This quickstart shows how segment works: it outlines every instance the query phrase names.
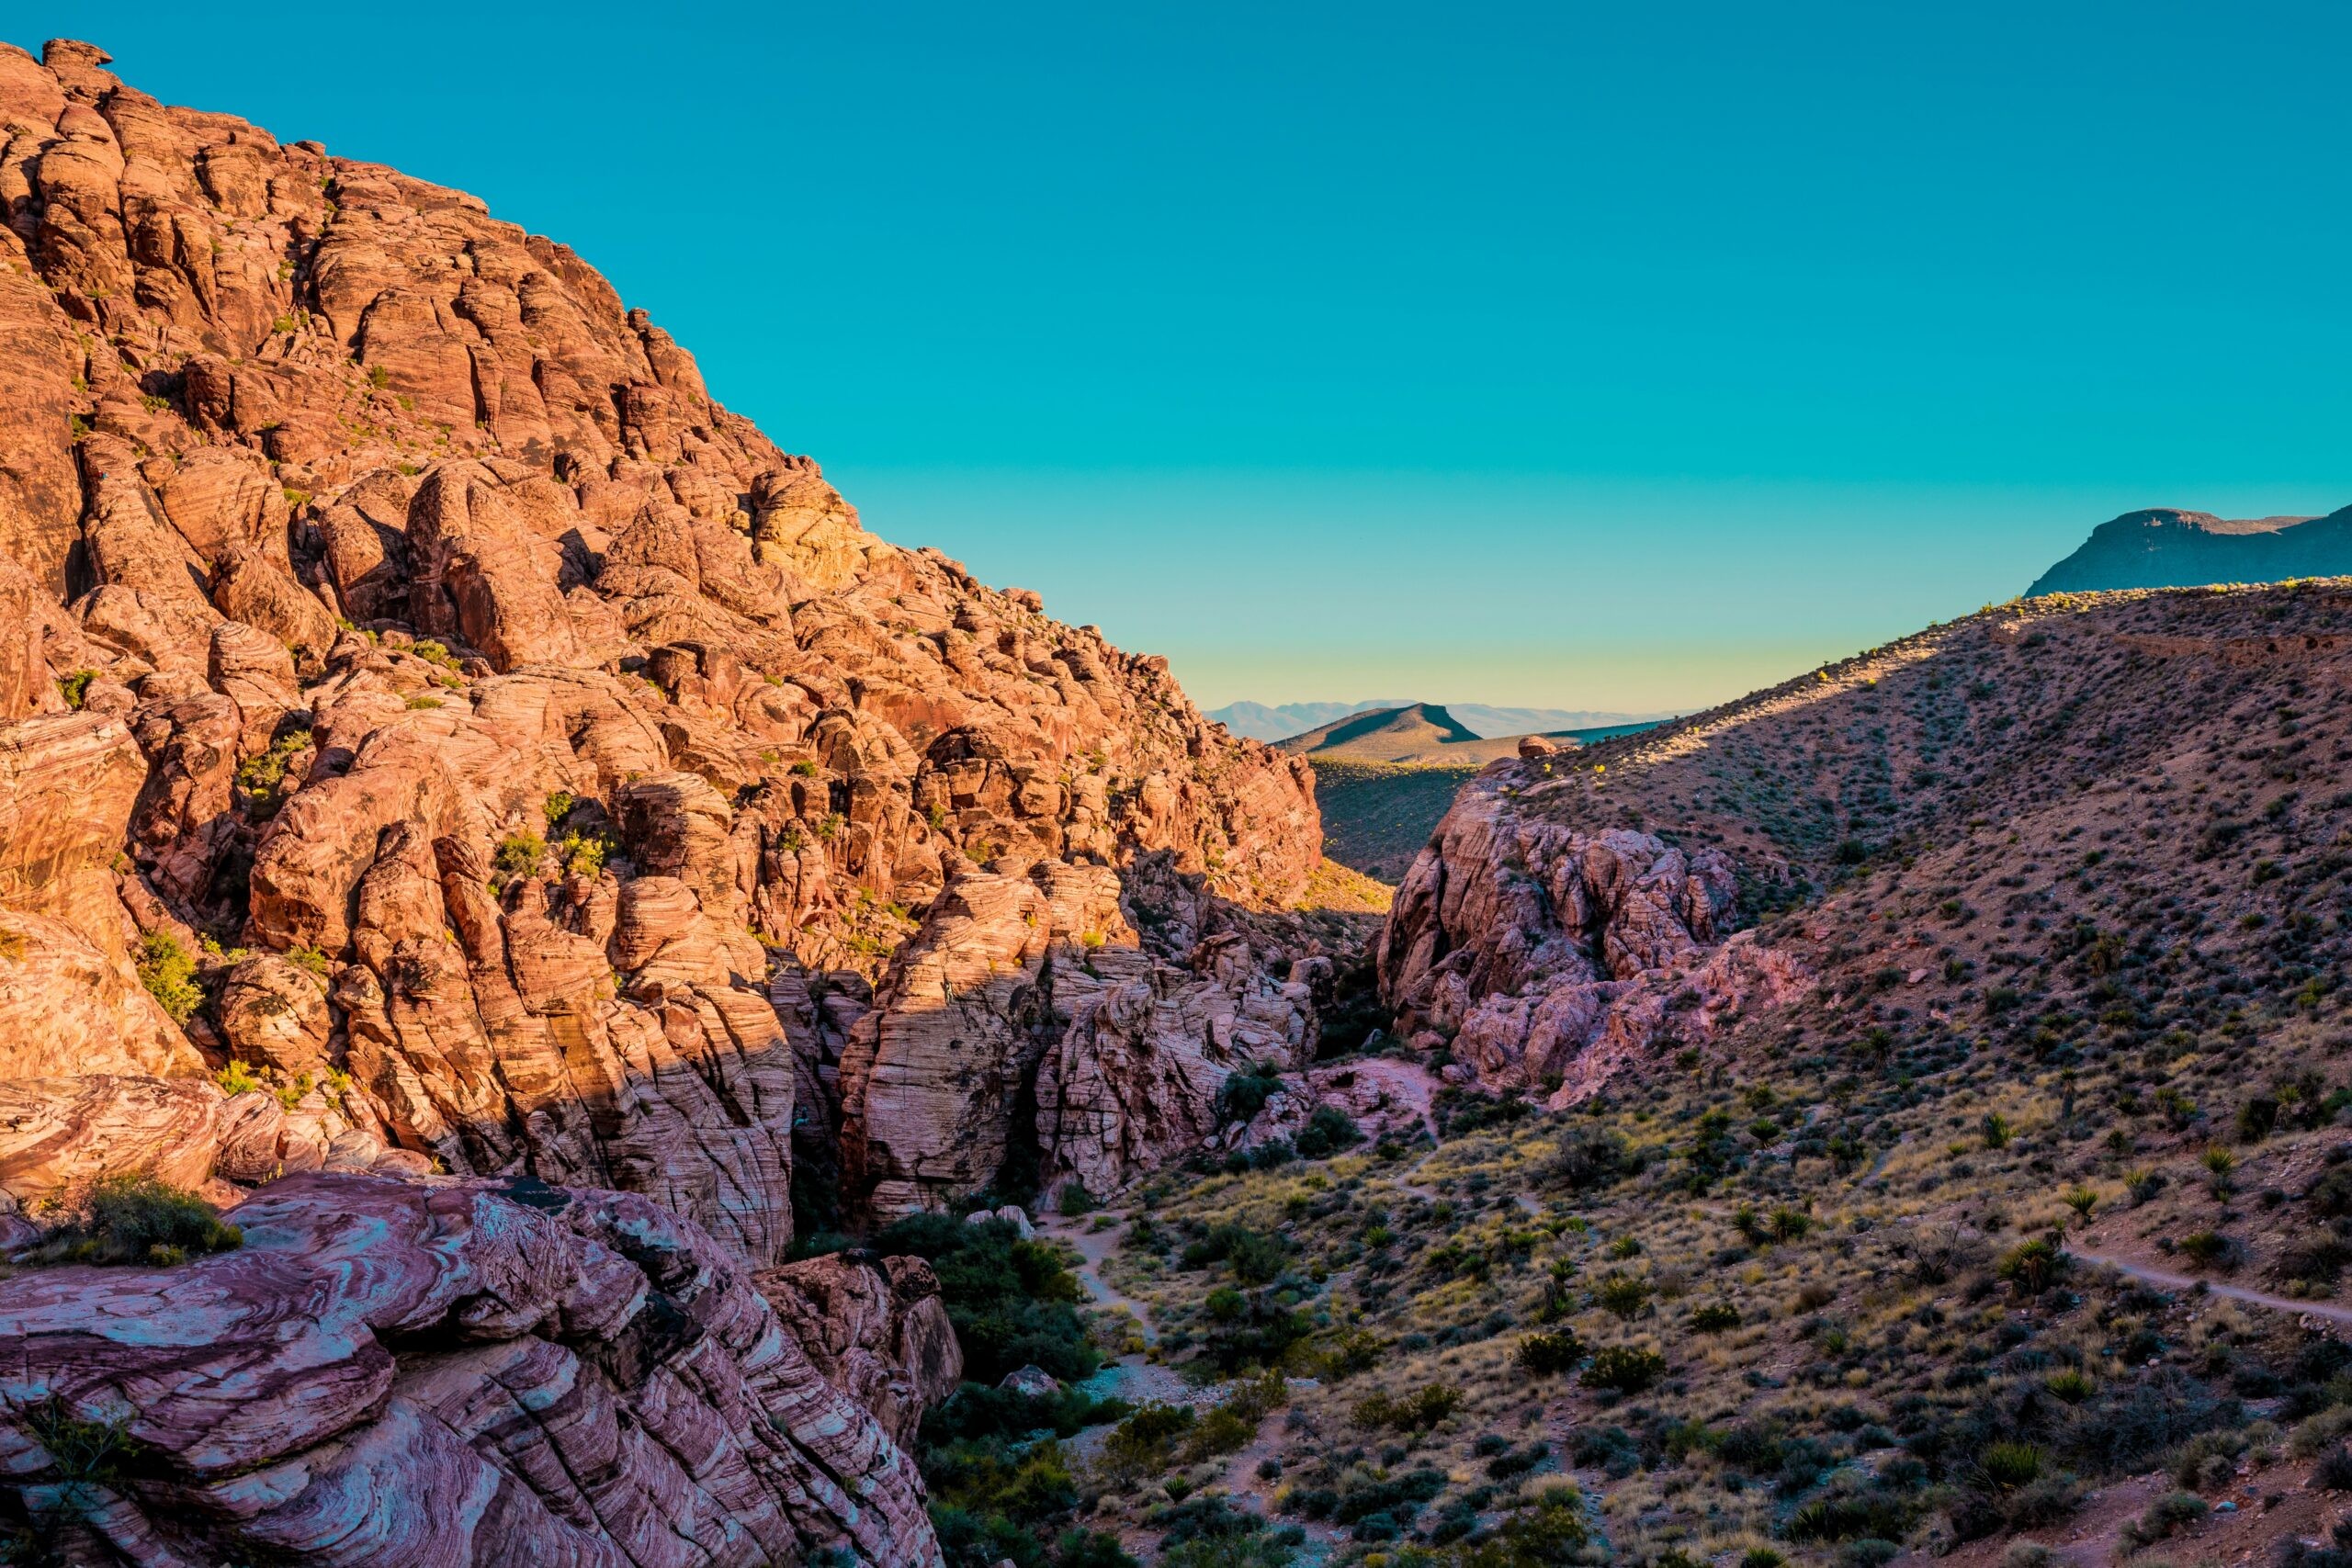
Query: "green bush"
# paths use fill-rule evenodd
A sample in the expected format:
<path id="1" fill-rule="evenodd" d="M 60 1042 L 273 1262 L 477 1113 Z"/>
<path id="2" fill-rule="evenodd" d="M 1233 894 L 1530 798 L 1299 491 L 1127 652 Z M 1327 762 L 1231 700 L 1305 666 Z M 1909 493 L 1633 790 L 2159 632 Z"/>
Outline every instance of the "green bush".
<path id="1" fill-rule="evenodd" d="M 1582 1496 L 1572 1484 L 1556 1484 L 1539 1493 L 1531 1506 L 1509 1513 L 1491 1532 L 1475 1544 L 1464 1547 L 1459 1559 L 1462 1568 L 1568 1568 L 1581 1562 L 1589 1540 Z"/>
<path id="2" fill-rule="evenodd" d="M 1430 1384 L 1399 1399 L 1383 1391 L 1376 1392 L 1357 1402 L 1351 1417 L 1358 1427 L 1425 1432 L 1453 1414 L 1463 1399 L 1460 1391 L 1447 1384 Z"/>
<path id="3" fill-rule="evenodd" d="M 521 831 L 507 835 L 498 845 L 493 863 L 493 880 L 535 874 L 547 850 L 546 840 L 537 833 Z"/>
<path id="4" fill-rule="evenodd" d="M 1584 1348 L 1572 1331 L 1561 1330 L 1526 1336 L 1521 1339 L 1514 1355 L 1515 1363 L 1522 1371 L 1536 1376 L 1555 1375 L 1571 1371 L 1583 1359 Z"/>
<path id="5" fill-rule="evenodd" d="M 2066 1256 L 2056 1244 L 2048 1238 L 2037 1237 L 2019 1244 L 2002 1256 L 1996 1269 L 2000 1278 L 2012 1283 L 2030 1295 L 2038 1294 L 2054 1282 L 2066 1267 Z"/>
<path id="6" fill-rule="evenodd" d="M 2041 1450 L 2028 1442 L 2005 1440 L 1990 1443 L 1978 1456 L 1977 1466 L 1987 1483 L 1996 1487 L 2010 1489 L 2024 1486 L 2039 1478 L 2042 1472 L 2043 1458 Z"/>
<path id="7" fill-rule="evenodd" d="M 220 1222 L 216 1209 L 194 1194 L 145 1173 L 106 1176 L 91 1183 L 69 1206 L 71 1217 L 51 1230 L 46 1240 L 28 1256 L 35 1264 L 63 1264 L 173 1266 L 195 1257 L 232 1250 L 242 1245 L 242 1231 Z"/>
<path id="8" fill-rule="evenodd" d="M 85 705 L 88 687 L 97 675 L 95 671 L 84 669 L 74 671 L 55 681 L 61 695 L 70 707 L 78 711 Z"/>
<path id="9" fill-rule="evenodd" d="M 996 1220 L 973 1224 L 950 1215 L 921 1214 L 900 1219 L 874 1236 L 872 1246 L 882 1254 L 912 1254 L 932 1262 L 972 1380 L 992 1383 L 1024 1364 L 1034 1364 L 1064 1382 L 1083 1380 L 1102 1362 L 1076 1307 L 1086 1299 L 1082 1286 L 1050 1243 L 1021 1240 L 1010 1222 Z"/>
<path id="10" fill-rule="evenodd" d="M 1657 1351 L 1634 1347 L 1612 1346 L 1597 1350 L 1579 1380 L 1585 1386 L 1611 1390 L 1625 1395 L 1645 1392 L 1665 1375 L 1667 1362 Z"/>
<path id="11" fill-rule="evenodd" d="M 196 982 L 196 961 L 169 931 L 158 929 L 143 935 L 134 962 L 141 983 L 175 1023 L 186 1024 L 204 1001 L 204 994 Z"/>
<path id="12" fill-rule="evenodd" d="M 1726 1302 L 1701 1305 L 1690 1314 L 1690 1324 L 1693 1330 L 1703 1333 L 1713 1333 L 1726 1331 L 1739 1326 L 1743 1318 L 1736 1308 Z"/>
<path id="13" fill-rule="evenodd" d="M 1323 1159 L 1363 1142 L 1363 1135 L 1352 1121 L 1336 1107 L 1317 1106 L 1310 1115 L 1308 1122 L 1295 1141 L 1295 1151 L 1301 1159 Z"/>
<path id="14" fill-rule="evenodd" d="M 1217 1111 L 1220 1121 L 1227 1123 L 1246 1122 L 1255 1116 L 1282 1087 L 1279 1066 L 1272 1062 L 1262 1062 L 1246 1066 L 1228 1076 L 1218 1091 Z"/>

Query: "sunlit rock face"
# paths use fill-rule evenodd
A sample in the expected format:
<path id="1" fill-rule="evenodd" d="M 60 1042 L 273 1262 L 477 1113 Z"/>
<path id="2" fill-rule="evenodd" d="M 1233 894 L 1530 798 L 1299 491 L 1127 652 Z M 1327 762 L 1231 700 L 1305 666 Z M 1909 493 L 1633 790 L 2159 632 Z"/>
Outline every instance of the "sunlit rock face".
<path id="1" fill-rule="evenodd" d="M 245 1185 L 305 1168 L 518 1173 L 650 1196 L 758 1264 L 786 1255 L 795 1151 L 890 1201 L 946 1177 L 890 1175 L 910 1114 L 849 1069 L 863 1000 L 879 982 L 885 1081 L 920 1045 L 933 940 L 964 886 L 1010 876 L 1069 915 L 1052 931 L 1120 987 L 1212 990 L 1176 1004 L 1185 1027 L 1215 1018 L 1189 1066 L 1123 1069 L 1124 1088 L 1057 1066 L 1048 1127 L 1035 1078 L 1059 1032 L 989 1046 L 1018 1080 L 966 1094 L 928 1134 L 1041 1166 L 1111 1181 L 1182 1143 L 1234 1053 L 1301 1030 L 1261 994 L 1292 954 L 1272 953 L 1245 983 L 1226 958 L 1170 952 L 1144 965 L 1116 877 L 1146 855 L 1198 897 L 1249 910 L 1295 902 L 1320 848 L 1308 767 L 1207 723 L 1159 660 L 1049 618 L 1035 593 L 988 589 L 948 557 L 876 539 L 819 469 L 711 400 L 690 355 L 563 246 L 493 219 L 475 198 L 138 93 L 93 46 L 59 41 L 34 57 L 0 47 L 0 1016 L 37 1131 L 0 1144 L 0 1184 L 23 1200 L 157 1146 L 154 1108 L 188 1100 L 171 1168 Z M 1141 993 L 1091 1010 L 1086 1036 L 1133 1049 Z M 1111 984 L 1007 949 L 1038 997 Z M 1012 987 L 975 983 L 967 1005 L 1019 1012 Z M 880 1133 L 836 1138 L 850 1100 Z"/>

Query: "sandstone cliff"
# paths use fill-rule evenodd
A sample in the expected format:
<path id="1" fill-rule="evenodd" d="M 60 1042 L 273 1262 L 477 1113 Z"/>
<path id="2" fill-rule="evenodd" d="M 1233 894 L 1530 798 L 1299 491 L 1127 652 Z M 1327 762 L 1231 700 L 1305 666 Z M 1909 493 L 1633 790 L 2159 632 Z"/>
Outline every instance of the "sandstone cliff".
<path id="1" fill-rule="evenodd" d="M 944 1202 L 1003 1179 L 1114 1185 L 1207 1137 L 1222 1078 L 1246 1058 L 1310 1051 L 1329 928 L 1294 915 L 1321 840 L 1308 767 L 1204 721 L 1161 661 L 1049 618 L 1035 592 L 987 588 L 946 555 L 877 539 L 820 472 L 712 400 L 690 355 L 565 246 L 493 219 L 477 199 L 126 86 L 97 48 L 63 40 L 0 57 L 0 1195 L 28 1204 L 103 1172 L 143 1168 L 244 1206 L 250 1246 L 172 1282 L 220 1303 L 201 1324 L 125 1276 L 48 1275 L 0 1306 L 55 1362 L 4 1396 L 30 1506 L 51 1472 L 35 1417 L 128 1423 L 163 1471 L 89 1517 L 126 1558 L 293 1551 L 326 1561 L 506 1561 L 504 1540 L 552 1562 L 790 1561 L 827 1544 L 865 1562 L 928 1561 L 919 1482 L 894 1445 L 954 1380 L 919 1279 L 767 1276 L 792 1243 L 795 1202 L 854 1218 Z M 176 1335 L 261 1358 L 287 1387 L 235 1416 L 223 1391 L 108 1396 L 109 1374 Z M 300 1368 L 254 1350 L 295 1297 L 348 1330 Z M 490 1506 L 368 1521 L 353 1511 L 375 1485 Z M 662 1405 L 692 1440 L 615 1422 L 613 1404 Z M 514 1180 L 571 1192 L 546 1222 L 508 1201 Z M 564 1384 L 563 1422 L 500 1404 Z M 229 1479 L 260 1464 L 301 1491 L 259 1496 Z M 128 1290 L 126 1339 L 86 1328 Z M 379 1219 L 380 1260 L 336 1206 Z M 588 1449 L 614 1495 L 581 1495 Z"/>
<path id="2" fill-rule="evenodd" d="M 319 1166 L 513 1172 L 648 1193 L 760 1262 L 783 1256 L 794 1144 L 861 1170 L 904 1158 L 873 1141 L 935 1108 L 894 1105 L 896 1074 L 947 1074 L 927 968 L 986 880 L 1086 886 L 1115 906 L 1118 870 L 1154 852 L 1216 900 L 1281 907 L 1301 893 L 1320 838 L 1306 767 L 1208 725 L 1159 661 L 1047 618 L 1035 594 L 986 589 L 950 558 L 876 539 L 819 471 L 710 400 L 690 356 L 564 247 L 493 220 L 476 200 L 217 115 L 164 107 L 117 80 L 96 48 L 59 41 L 40 61 L 0 50 L 0 595 L 14 611 L 0 682 L 0 904 L 21 954 L 0 981 L 16 1078 L 112 1075 L 104 1111 L 131 1136 L 164 1079 L 186 1123 L 217 1121 L 220 1175 L 240 1181 Z M 1147 960 L 1125 921 L 1079 915 L 994 956 L 999 988 L 1034 987 L 1052 940 L 1124 946 L 1136 982 L 1179 991 L 1209 975 L 1175 951 Z M 105 1135 L 0 1146 L 10 1190 L 28 1198 L 112 1158 Z M 829 1149 L 848 997 L 883 982 L 848 1096 L 862 1114 L 846 1150 Z M 1037 1136 L 1026 1080 L 963 1107 L 983 1149 Z M 1085 1128 L 1149 1162 L 1190 1128 L 1135 1134 L 1105 1101 Z M 197 964 L 175 1009 L 131 984 L 134 957 Z M 276 1093 L 205 1105 L 204 1071 L 234 1058 Z M 997 1174 L 971 1158 L 883 1198 L 926 1202 Z M 1237 1008 L 1257 985 L 1229 974 L 1204 981 Z M 1291 952 L 1261 957 L 1278 986 Z M 174 1168 L 205 1162 L 197 1134 Z"/>

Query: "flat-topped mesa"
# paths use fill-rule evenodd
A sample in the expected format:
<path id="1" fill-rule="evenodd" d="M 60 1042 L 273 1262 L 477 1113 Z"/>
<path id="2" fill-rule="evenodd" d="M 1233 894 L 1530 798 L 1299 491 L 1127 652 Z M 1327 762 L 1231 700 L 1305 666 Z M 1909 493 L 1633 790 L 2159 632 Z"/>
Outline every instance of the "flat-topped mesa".
<path id="1" fill-rule="evenodd" d="M 1309 767 L 1205 722 L 1160 660 L 1049 618 L 1034 592 L 986 588 L 951 558 L 876 538 L 820 471 L 712 400 L 691 355 L 567 247 L 492 218 L 480 200 L 216 114 L 165 106 L 119 81 L 102 50 L 65 40 L 0 57 L 0 818 L 28 824 L 0 846 L 0 924 L 34 961 L 0 979 L 0 1010 L 38 1021 L 0 1053 L 19 1078 L 65 1071 L 72 1032 L 105 1028 L 126 1043 L 91 1070 L 178 1076 L 198 1099 L 233 1057 L 220 1177 L 317 1168 L 516 1171 L 654 1195 L 759 1264 L 785 1257 L 794 1146 L 829 1158 L 838 1065 L 858 1008 L 945 890 L 989 864 L 1023 875 L 1116 874 L 1148 855 L 1213 903 L 1279 910 L 1300 897 L 1321 844 Z M 0 1182 L 28 1199 L 106 1163 L 106 1137 L 0 1147 Z M 1170 950 L 1163 988 L 1203 978 Z"/>

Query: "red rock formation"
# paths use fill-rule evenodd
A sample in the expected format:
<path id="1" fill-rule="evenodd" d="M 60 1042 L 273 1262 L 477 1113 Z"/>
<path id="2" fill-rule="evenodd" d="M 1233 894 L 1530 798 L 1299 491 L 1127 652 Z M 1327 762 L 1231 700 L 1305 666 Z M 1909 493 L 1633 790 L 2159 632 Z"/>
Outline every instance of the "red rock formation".
<path id="1" fill-rule="evenodd" d="M 28 967 L 0 976 L 0 1003 L 33 1021 L 25 1077 L 52 1077 L 100 1026 L 149 1044 L 80 1069 L 184 1077 L 235 1055 L 300 1100 L 337 1076 L 309 1122 L 238 1109 L 223 1156 L 238 1176 L 408 1155 L 460 1172 L 524 1171 L 656 1196 L 758 1262 L 784 1256 L 793 1142 L 812 1143 L 799 1096 L 833 1099 L 842 1042 L 814 1003 L 880 976 L 933 902 L 982 862 L 1032 866 L 1034 885 L 1083 885 L 1110 918 L 1064 921 L 1063 937 L 1125 946 L 1098 964 L 1175 1003 L 1168 1029 L 1250 1013 L 1273 981 L 1141 967 L 1112 872 L 1153 853 L 1227 900 L 1280 907 L 1297 897 L 1320 841 L 1306 767 L 1206 724 L 1158 660 L 1046 618 L 1035 593 L 987 590 L 947 557 L 876 540 L 820 472 L 711 400 L 690 355 L 564 247 L 492 219 L 476 199 L 139 94 L 90 45 L 55 42 L 40 61 L 0 47 L 0 918 L 22 910 Z M 1192 1136 L 1232 1054 L 1299 1031 L 1295 1013 L 1210 1039 L 1177 1074 L 1138 1066 L 1121 1088 L 1082 1058 L 1055 1068 L 1070 1137 L 1120 1151 L 1062 1160 L 1091 1181 L 1117 1179 Z M 944 1113 L 967 1165 L 1028 1137 L 1044 1037 L 1001 1055 L 1018 1078 Z M 132 939 L 161 931 L 192 956 L 209 934 L 204 1007 L 181 1032 L 130 985 Z M 922 1076 L 922 941 L 885 983 L 885 1070 Z M 1081 1039 L 1135 1053 L 1140 998 L 1091 1010 Z M 894 1127 L 936 1109 L 856 1090 L 856 1104 Z M 812 998 L 805 1020 L 771 1004 L 776 987 Z M 40 1011 L 94 963 L 106 978 Z M 101 810 L 57 809 L 86 789 Z"/>
<path id="2" fill-rule="evenodd" d="M 871 1413 L 896 1443 L 910 1448 L 925 1410 L 953 1395 L 962 1377 L 963 1359 L 931 1264 L 915 1258 L 875 1258 L 867 1255 L 836 1253 L 761 1272 L 752 1281 L 828 1382 Z"/>
<path id="3" fill-rule="evenodd" d="M 1544 776 L 1542 755 L 1493 764 L 1464 786 L 1400 886 L 1376 949 L 1382 997 L 1398 1011 L 1397 1029 L 1419 1046 L 1448 1046 L 1460 1071 L 1490 1089 L 1545 1087 L 1555 1109 L 1591 1096 L 1618 1067 L 1670 1042 L 1708 1037 L 1723 1017 L 1750 1004 L 1773 1005 L 1793 998 L 1806 983 L 1804 970 L 1789 955 L 1757 945 L 1750 933 L 1726 934 L 1736 890 L 1731 860 L 1713 848 L 1688 852 L 1633 829 L 1577 830 L 1544 816 L 1545 793 L 1581 786 Z"/>
<path id="4" fill-rule="evenodd" d="M 0 1336 L 12 1348 L 0 1427 L 12 1458 L 5 1485 L 34 1528 L 54 1529 L 62 1561 L 157 1563 L 284 1561 L 388 1568 L 537 1562 L 677 1568 L 808 1561 L 818 1553 L 888 1567 L 938 1562 L 915 1468 L 872 1412 L 836 1388 L 721 1243 L 640 1198 L 522 1183 L 311 1176 L 284 1180 L 226 1216 L 244 1234 L 240 1249 L 170 1269 L 65 1267 L 28 1271 L 0 1283 Z M 137 1444 L 141 1461 L 119 1480 L 74 1483 L 53 1444 L 62 1420 L 113 1426 Z"/>

